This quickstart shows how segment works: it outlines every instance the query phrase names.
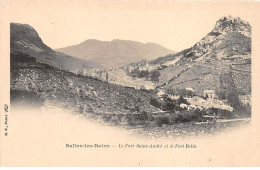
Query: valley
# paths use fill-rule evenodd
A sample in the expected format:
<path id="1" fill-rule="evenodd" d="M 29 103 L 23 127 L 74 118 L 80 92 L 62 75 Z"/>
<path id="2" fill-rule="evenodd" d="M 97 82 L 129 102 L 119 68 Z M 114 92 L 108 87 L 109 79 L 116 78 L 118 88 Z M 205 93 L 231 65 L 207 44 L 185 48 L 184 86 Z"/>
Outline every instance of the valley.
<path id="1" fill-rule="evenodd" d="M 32 108 L 57 108 L 65 110 L 82 117 L 110 126 L 123 127 L 143 136 L 148 135 L 159 137 L 169 136 L 184 137 L 191 137 L 215 134 L 242 125 L 249 124 L 251 119 L 251 26 L 241 19 L 228 16 L 218 20 L 212 31 L 191 47 L 177 53 L 154 43 L 144 44 L 126 40 L 116 40 L 105 42 L 94 40 L 88 40 L 78 45 L 63 48 L 56 51 L 44 44 L 38 34 L 30 25 L 11 23 L 11 83 L 10 90 L 12 107 L 14 108 L 20 105 Z"/>

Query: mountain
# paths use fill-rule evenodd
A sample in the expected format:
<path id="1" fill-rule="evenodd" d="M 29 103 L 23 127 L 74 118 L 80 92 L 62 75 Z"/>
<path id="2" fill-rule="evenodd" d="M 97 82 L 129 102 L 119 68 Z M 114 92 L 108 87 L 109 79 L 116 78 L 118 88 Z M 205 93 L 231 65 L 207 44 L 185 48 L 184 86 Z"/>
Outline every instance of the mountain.
<path id="1" fill-rule="evenodd" d="M 49 65 L 55 67 L 70 71 L 74 71 L 78 70 L 82 68 L 88 69 L 93 68 L 98 68 L 102 66 L 93 62 L 80 59 L 58 52 L 53 51 L 51 48 L 44 44 L 35 29 L 29 25 L 25 24 L 11 23 L 10 26 L 10 38 L 11 62 L 11 66 L 18 65 L 23 65 L 37 63 L 41 63 Z"/>
<path id="2" fill-rule="evenodd" d="M 243 21 L 239 18 L 233 18 L 230 16 L 224 17 L 218 20 L 213 30 L 209 33 L 192 47 L 184 50 L 174 55 L 170 55 L 163 57 L 158 58 L 150 62 L 152 64 L 162 64 L 168 61 L 172 60 L 176 58 L 180 58 L 179 63 L 184 63 L 185 61 L 192 62 L 203 62 L 215 60 L 224 60 L 228 58 L 234 57 L 237 55 L 246 55 L 251 54 L 251 27 L 248 22 Z"/>
<path id="3" fill-rule="evenodd" d="M 217 21 L 215 26 L 211 32 L 210 32 L 198 42 L 191 47 L 175 54 L 171 54 L 145 63 L 141 62 L 136 63 L 133 65 L 128 65 L 127 70 L 133 70 L 132 75 L 141 77 L 143 76 L 136 73 L 142 73 L 142 69 L 155 72 L 157 70 L 155 82 L 158 88 L 161 89 L 180 88 L 178 89 L 190 88 L 194 89 L 198 93 L 202 94 L 204 90 L 210 89 L 223 92 L 234 91 L 234 90 L 241 94 L 251 94 L 251 27 L 249 23 L 240 19 L 239 17 L 236 18 L 229 16 L 221 18 Z M 147 73 L 148 77 L 144 77 L 147 79 L 151 78 L 149 73 Z"/>
<path id="4" fill-rule="evenodd" d="M 120 40 L 116 39 L 111 41 L 102 41 L 91 39 L 84 41 L 80 44 L 63 48 L 57 49 L 55 50 L 75 57 L 76 57 L 93 61 L 102 65 L 107 66 L 112 66 L 121 65 L 137 61 L 143 59 L 151 60 L 157 57 L 163 56 L 174 53 L 173 51 L 165 48 L 157 44 L 153 43 L 147 43 L 145 44 L 134 41 L 124 40 Z"/>

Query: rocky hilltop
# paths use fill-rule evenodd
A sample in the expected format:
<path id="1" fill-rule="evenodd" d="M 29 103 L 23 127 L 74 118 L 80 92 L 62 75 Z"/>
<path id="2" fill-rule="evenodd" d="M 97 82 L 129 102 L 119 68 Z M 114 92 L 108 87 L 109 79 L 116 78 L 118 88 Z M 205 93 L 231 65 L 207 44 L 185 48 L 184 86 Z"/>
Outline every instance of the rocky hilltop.
<path id="1" fill-rule="evenodd" d="M 251 94 L 251 27 L 249 23 L 238 18 L 227 16 L 229 17 L 224 17 L 218 20 L 213 30 L 190 48 L 184 50 L 178 53 L 169 55 L 155 59 L 155 60 L 143 62 L 139 62 L 129 65 L 124 68 L 127 73 L 129 69 L 132 76 L 143 78 L 147 80 L 152 80 L 147 72 L 148 77 L 141 75 L 142 71 L 156 72 L 156 79 L 153 79 L 158 89 L 180 88 L 182 89 L 189 88 L 193 89 L 199 93 L 203 93 L 203 91 L 209 89 L 219 91 L 225 91 L 236 90 L 240 94 Z"/>
<path id="2" fill-rule="evenodd" d="M 200 41 L 194 45 L 187 55 L 191 56 L 198 61 L 207 61 L 207 59 L 224 59 L 233 57 L 235 55 L 246 55 L 251 54 L 251 27 L 248 22 L 242 21 L 240 18 L 224 17 L 218 20 L 213 30 L 206 36 Z"/>
<path id="3" fill-rule="evenodd" d="M 177 63 L 181 63 L 185 64 L 186 61 L 190 62 L 194 61 L 195 62 L 208 62 L 217 59 L 219 60 L 229 58 L 236 57 L 236 55 L 251 55 L 251 27 L 249 23 L 244 21 L 239 18 L 234 18 L 229 16 L 221 18 L 217 21 L 215 26 L 211 32 L 209 33 L 193 46 L 178 53 L 174 55 L 170 55 L 163 57 L 157 59 L 150 62 L 152 64 L 163 64 L 168 61 L 178 58 L 181 60 Z"/>
<path id="4" fill-rule="evenodd" d="M 56 49 L 56 51 L 62 52 L 69 55 L 83 59 L 87 59 L 108 67 L 113 66 L 119 65 L 126 64 L 144 59 L 151 60 L 161 56 L 165 56 L 165 55 L 174 53 L 173 51 L 165 48 L 157 44 L 153 43 L 148 43 L 144 44 L 139 42 L 127 40 L 121 40 L 117 39 L 110 41 L 101 41 L 93 39 L 89 39 L 77 45 Z"/>
<path id="5" fill-rule="evenodd" d="M 11 23 L 10 26 L 10 36 L 11 64 L 13 66 L 24 66 L 28 65 L 28 63 L 32 64 L 41 63 L 63 69 L 63 70 L 74 71 L 82 68 L 82 67 L 87 69 L 101 67 L 100 65 L 93 62 L 80 59 L 70 56 L 66 55 L 62 53 L 53 51 L 52 49 L 45 44 L 43 42 L 34 28 L 27 24 Z"/>

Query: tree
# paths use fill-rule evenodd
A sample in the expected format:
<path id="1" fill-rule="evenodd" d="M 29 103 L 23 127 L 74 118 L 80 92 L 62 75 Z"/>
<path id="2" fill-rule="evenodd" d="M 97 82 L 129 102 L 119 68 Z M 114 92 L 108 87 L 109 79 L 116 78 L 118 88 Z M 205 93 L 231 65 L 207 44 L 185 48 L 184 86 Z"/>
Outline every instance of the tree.
<path id="1" fill-rule="evenodd" d="M 151 71 L 151 81 L 159 81 L 160 72 L 158 70 L 155 70 Z"/>
<path id="2" fill-rule="evenodd" d="M 164 103 L 162 107 L 162 110 L 166 111 L 170 111 L 175 109 L 175 103 L 171 98 L 170 99 L 168 95 L 163 95 L 163 99 Z"/>
<path id="3" fill-rule="evenodd" d="M 100 70 L 99 73 L 99 77 L 102 77 L 102 70 Z"/>
<path id="4" fill-rule="evenodd" d="M 181 97 L 177 99 L 176 103 L 179 105 L 182 103 L 189 105 L 189 102 L 181 96 Z"/>
<path id="5" fill-rule="evenodd" d="M 228 103 L 230 103 L 230 106 L 236 109 L 239 108 L 240 104 L 241 106 L 241 103 L 238 97 L 238 94 L 235 92 L 230 91 L 229 93 L 228 91 L 227 98 Z"/>
<path id="6" fill-rule="evenodd" d="M 106 82 L 108 82 L 108 73 L 106 73 Z"/>
<path id="7" fill-rule="evenodd" d="M 152 97 L 150 100 L 150 105 L 155 106 L 153 107 L 161 108 L 161 102 L 156 98 Z"/>
<path id="8" fill-rule="evenodd" d="M 140 115 L 141 122 L 142 121 L 147 121 L 148 120 L 148 116 L 147 112 L 143 111 Z"/>

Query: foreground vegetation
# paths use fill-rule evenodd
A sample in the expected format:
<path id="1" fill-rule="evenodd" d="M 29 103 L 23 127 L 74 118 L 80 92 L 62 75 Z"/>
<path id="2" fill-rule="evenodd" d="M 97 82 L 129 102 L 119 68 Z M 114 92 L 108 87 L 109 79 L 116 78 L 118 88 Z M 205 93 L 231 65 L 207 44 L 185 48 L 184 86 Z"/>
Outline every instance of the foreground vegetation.
<path id="1" fill-rule="evenodd" d="M 174 100 L 165 95 L 161 101 L 152 91 L 135 89 L 112 84 L 95 79 L 51 68 L 17 68 L 12 72 L 11 79 L 11 105 L 26 105 L 36 107 L 46 106 L 44 107 L 53 106 L 68 110 L 85 117 L 116 126 L 137 127 L 152 127 L 175 126 L 176 124 L 187 123 L 193 124 L 197 122 L 204 122 L 204 115 L 213 115 L 218 117 L 218 119 L 229 119 L 241 117 L 250 117 L 251 110 L 250 107 L 239 105 L 239 109 L 234 112 L 213 108 L 188 110 L 179 106 L 182 104 L 190 104 L 181 96 L 194 96 L 196 93 L 183 90 L 168 90 L 169 93 L 181 95 L 178 99 Z"/>

